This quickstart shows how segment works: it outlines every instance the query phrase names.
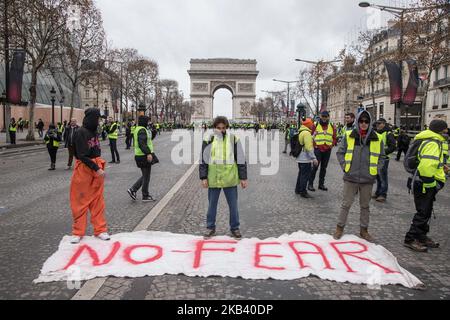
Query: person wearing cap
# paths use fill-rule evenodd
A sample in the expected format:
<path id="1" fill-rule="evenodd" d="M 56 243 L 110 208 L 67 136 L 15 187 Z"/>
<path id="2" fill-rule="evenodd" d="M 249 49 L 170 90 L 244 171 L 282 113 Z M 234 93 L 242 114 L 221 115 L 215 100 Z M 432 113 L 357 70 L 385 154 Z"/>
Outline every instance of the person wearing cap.
<path id="1" fill-rule="evenodd" d="M 311 133 L 314 128 L 314 123 L 309 117 L 303 121 L 301 126 L 299 130 L 299 135 L 298 137 L 300 145 L 303 146 L 302 150 L 300 154 L 297 159 L 299 170 L 295 192 L 297 194 L 304 198 L 313 198 L 307 191 L 307 186 L 313 167 L 318 165 L 317 159 L 315 155 L 312 136 Z"/>
<path id="2" fill-rule="evenodd" d="M 384 118 L 380 118 L 376 123 L 376 130 L 382 139 L 385 150 L 384 161 L 384 165 L 382 169 L 377 177 L 377 184 L 376 191 L 372 197 L 374 199 L 378 202 L 385 202 L 387 198 L 388 186 L 388 172 L 390 159 L 390 155 L 396 150 L 397 146 L 397 142 L 389 126 Z"/>
<path id="3" fill-rule="evenodd" d="M 319 189 L 325 191 L 329 190 L 325 187 L 325 179 L 327 167 L 331 156 L 332 148 L 337 145 L 337 134 L 336 129 L 333 124 L 330 123 L 330 116 L 327 111 L 323 111 L 320 116 L 320 121 L 316 125 L 313 131 L 313 138 L 315 149 L 315 154 L 317 159 L 320 166 L 319 183 Z M 315 191 L 314 184 L 315 177 L 318 170 L 318 166 L 313 168 L 310 178 L 308 186 L 308 191 Z"/>
<path id="4" fill-rule="evenodd" d="M 417 157 L 419 161 L 417 172 L 414 176 L 413 181 L 413 190 L 416 213 L 412 221 L 410 228 L 405 237 L 404 246 L 418 252 L 427 252 L 429 248 L 436 248 L 440 245 L 427 236 L 430 230 L 429 223 L 433 210 L 433 204 L 437 194 L 444 186 L 449 169 L 444 163 L 444 144 L 446 140 L 444 136 L 448 133 L 448 124 L 442 120 L 432 120 L 428 129 L 421 132 L 415 137 L 415 141 L 422 141 L 418 151 Z"/>
<path id="5" fill-rule="evenodd" d="M 78 129 L 74 135 L 74 154 L 76 161 L 70 187 L 70 202 L 73 218 L 72 236 L 71 243 L 75 244 L 79 243 L 86 232 L 87 227 L 88 211 L 91 213 L 91 222 L 93 226 L 95 236 L 102 240 L 110 240 L 110 236 L 107 232 L 107 225 L 105 217 L 104 186 L 105 167 L 106 161 L 101 158 L 101 150 L 97 132 L 99 124 L 100 112 L 98 108 L 86 108 L 82 127 Z"/>
<path id="6" fill-rule="evenodd" d="M 372 129 L 371 122 L 371 117 L 370 113 L 366 111 L 362 111 L 356 118 L 356 127 L 351 131 L 347 131 L 339 146 L 337 153 L 337 157 L 344 174 L 343 200 L 336 230 L 333 237 L 337 240 L 343 236 L 349 212 L 355 197 L 359 193 L 360 203 L 360 237 L 370 242 L 375 241 L 368 232 L 370 212 L 370 202 L 373 185 L 376 180 L 376 176 L 383 166 L 384 156 L 384 148 L 382 138 Z"/>

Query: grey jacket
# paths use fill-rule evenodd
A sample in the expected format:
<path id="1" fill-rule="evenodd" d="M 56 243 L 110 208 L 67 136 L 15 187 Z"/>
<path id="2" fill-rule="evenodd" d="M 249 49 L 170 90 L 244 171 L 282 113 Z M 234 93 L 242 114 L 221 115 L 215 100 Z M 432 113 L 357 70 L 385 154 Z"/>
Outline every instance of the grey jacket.
<path id="1" fill-rule="evenodd" d="M 354 128 L 350 136 L 355 138 L 355 145 L 353 153 L 353 157 L 351 167 L 349 172 L 345 173 L 343 178 L 346 181 L 362 184 L 374 184 L 376 177 L 371 175 L 369 170 L 370 158 L 370 144 L 373 141 L 379 141 L 379 138 L 375 131 L 372 130 L 370 125 L 366 138 L 362 142 L 359 132 L 359 123 L 358 128 Z M 348 145 L 346 136 L 344 136 L 339 146 L 337 153 L 337 157 L 341 167 L 344 172 L 345 168 L 345 154 L 346 154 Z M 382 141 L 381 143 L 381 152 L 378 164 L 378 171 L 379 173 L 384 163 L 384 146 Z M 358 123 L 358 120 L 361 114 L 359 114 L 356 123 Z"/>

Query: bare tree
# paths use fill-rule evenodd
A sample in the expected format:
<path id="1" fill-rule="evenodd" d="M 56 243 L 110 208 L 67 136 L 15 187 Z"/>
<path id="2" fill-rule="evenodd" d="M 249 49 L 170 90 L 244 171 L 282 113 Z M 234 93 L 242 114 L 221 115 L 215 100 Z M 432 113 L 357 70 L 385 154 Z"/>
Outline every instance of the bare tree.
<path id="1" fill-rule="evenodd" d="M 92 61 L 98 57 L 98 52 L 100 52 L 104 43 L 105 35 L 100 11 L 95 6 L 92 0 L 83 0 L 79 5 L 70 7 L 70 10 L 75 11 L 68 14 L 76 14 L 77 24 L 69 25 L 69 32 L 64 33 L 59 39 L 59 55 L 58 66 L 62 71 L 71 84 L 71 93 L 69 103 L 71 108 L 69 120 L 73 115 L 75 95 L 79 93 L 79 84 L 86 79 L 89 74 L 88 72 L 82 72 L 82 61 Z"/>
<path id="2" fill-rule="evenodd" d="M 49 59 L 54 58 L 57 51 L 57 41 L 63 35 L 66 30 L 68 0 L 19 0 L 11 2 L 11 12 L 12 28 L 11 33 L 18 45 L 26 51 L 31 68 L 30 102 L 29 103 L 29 120 L 31 124 L 34 124 L 34 111 L 36 102 L 38 73 L 44 65 Z M 27 140 L 34 141 L 34 126 L 30 125 L 28 131 Z"/>
<path id="3" fill-rule="evenodd" d="M 432 85 L 431 80 L 431 73 L 442 65 L 450 62 L 450 48 L 449 15 L 450 5 L 447 0 L 418 0 L 417 8 L 430 8 L 425 10 L 408 12 L 405 16 L 404 23 L 408 28 L 403 28 L 404 32 L 403 50 L 404 54 L 403 58 L 411 58 L 417 61 L 419 70 L 425 75 L 425 80 L 422 88 L 424 93 L 424 97 L 422 101 L 422 129 L 426 123 L 425 113 L 428 94 Z"/>

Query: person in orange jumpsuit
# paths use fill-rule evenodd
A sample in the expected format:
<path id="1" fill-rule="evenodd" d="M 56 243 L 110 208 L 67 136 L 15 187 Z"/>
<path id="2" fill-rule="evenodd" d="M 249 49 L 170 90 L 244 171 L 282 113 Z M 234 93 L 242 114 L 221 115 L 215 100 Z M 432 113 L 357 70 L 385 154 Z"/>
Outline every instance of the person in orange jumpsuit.
<path id="1" fill-rule="evenodd" d="M 80 242 L 86 232 L 88 215 L 89 210 L 91 214 L 91 222 L 94 228 L 94 235 L 102 240 L 111 240 L 107 230 L 107 225 L 105 217 L 104 187 L 105 167 L 105 160 L 101 158 L 101 150 L 97 132 L 100 116 L 99 110 L 95 108 L 90 108 L 85 111 L 85 117 L 83 121 L 83 126 L 75 133 L 74 140 L 74 154 L 76 161 L 70 188 L 70 201 L 73 218 L 73 226 L 71 243 L 75 244 Z"/>

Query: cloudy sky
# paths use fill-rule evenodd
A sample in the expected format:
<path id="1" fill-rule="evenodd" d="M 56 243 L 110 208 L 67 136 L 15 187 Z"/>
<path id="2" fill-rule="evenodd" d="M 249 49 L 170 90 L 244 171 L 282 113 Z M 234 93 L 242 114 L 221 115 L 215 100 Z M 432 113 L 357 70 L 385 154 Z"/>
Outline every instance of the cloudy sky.
<path id="1" fill-rule="evenodd" d="M 265 96 L 260 90 L 285 90 L 284 84 L 272 82 L 273 78 L 285 80 L 295 80 L 300 68 L 305 66 L 294 59 L 299 58 L 313 60 L 334 58 L 345 43 L 349 43 L 357 38 L 358 31 L 366 27 L 370 12 L 358 7 L 359 0 L 96 0 L 98 6 L 102 12 L 106 31 L 114 47 L 134 47 L 142 54 L 157 61 L 159 65 L 161 78 L 177 79 L 181 90 L 188 96 L 190 92 L 188 71 L 190 58 L 228 58 L 257 59 L 257 68 L 260 72 L 257 83 L 257 96 Z M 231 115 L 231 94 L 224 90 L 219 90 L 215 97 L 215 114 Z M 402 5 L 407 0 L 376 0 L 377 4 Z"/>

